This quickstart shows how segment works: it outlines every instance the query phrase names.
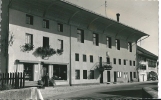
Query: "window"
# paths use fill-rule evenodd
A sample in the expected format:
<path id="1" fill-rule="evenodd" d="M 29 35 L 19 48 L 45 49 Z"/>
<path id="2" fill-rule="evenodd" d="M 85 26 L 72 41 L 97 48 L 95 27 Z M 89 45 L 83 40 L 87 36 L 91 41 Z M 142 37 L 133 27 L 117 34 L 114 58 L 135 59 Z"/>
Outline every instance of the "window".
<path id="1" fill-rule="evenodd" d="M 110 58 L 109 57 L 105 58 L 107 59 L 107 63 L 110 63 Z"/>
<path id="2" fill-rule="evenodd" d="M 87 70 L 83 70 L 83 79 L 87 79 Z"/>
<path id="3" fill-rule="evenodd" d="M 124 72 L 124 78 L 127 78 L 128 72 Z"/>
<path id="4" fill-rule="evenodd" d="M 95 33 L 93 33 L 93 44 L 97 46 L 99 46 L 99 35 Z"/>
<path id="5" fill-rule="evenodd" d="M 28 44 L 33 45 L 33 35 L 28 33 L 26 33 L 25 39 L 25 43 Z"/>
<path id="6" fill-rule="evenodd" d="M 86 55 L 83 55 L 83 62 L 86 62 Z"/>
<path id="7" fill-rule="evenodd" d="M 108 48 L 111 48 L 111 37 L 106 37 L 106 44 Z"/>
<path id="8" fill-rule="evenodd" d="M 134 78 L 136 78 L 136 72 L 132 73 L 134 74 Z"/>
<path id="9" fill-rule="evenodd" d="M 121 59 L 119 59 L 119 65 L 121 65 Z"/>
<path id="10" fill-rule="evenodd" d="M 126 60 L 124 58 L 124 65 L 126 65 Z"/>
<path id="11" fill-rule="evenodd" d="M 129 64 L 130 62 L 130 66 L 132 66 L 132 61 L 130 59 Z"/>
<path id="12" fill-rule="evenodd" d="M 120 40 L 116 39 L 115 42 L 117 51 L 118 50 L 120 50 Z"/>
<path id="13" fill-rule="evenodd" d="M 128 42 L 128 48 L 129 52 L 132 52 L 132 43 L 130 42 Z"/>
<path id="14" fill-rule="evenodd" d="M 75 56 L 75 61 L 79 61 L 79 54 L 76 53 Z"/>
<path id="15" fill-rule="evenodd" d="M 33 24 L 33 16 L 26 14 L 26 24 L 34 25 Z"/>
<path id="16" fill-rule="evenodd" d="M 112 59 L 114 60 L 114 64 L 116 64 L 116 58 Z"/>
<path id="17" fill-rule="evenodd" d="M 79 42 L 84 43 L 84 31 L 80 29 L 77 29 L 78 38 L 77 36 L 78 43 Z"/>
<path id="18" fill-rule="evenodd" d="M 121 78 L 121 72 L 118 71 L 117 74 L 117 78 Z"/>
<path id="19" fill-rule="evenodd" d="M 135 66 L 135 61 L 133 61 L 133 66 Z"/>
<path id="20" fill-rule="evenodd" d="M 58 23 L 57 26 L 58 26 L 58 30 L 59 32 L 63 32 L 63 24 Z"/>
<path id="21" fill-rule="evenodd" d="M 90 55 L 90 62 L 93 62 L 93 57 L 94 56 Z"/>
<path id="22" fill-rule="evenodd" d="M 90 79 L 94 79 L 94 70 L 90 70 Z"/>
<path id="23" fill-rule="evenodd" d="M 63 50 L 63 40 L 59 39 L 58 38 L 60 45 L 60 49 Z"/>
<path id="24" fill-rule="evenodd" d="M 75 70 L 75 79 L 80 79 L 80 70 Z"/>
<path id="25" fill-rule="evenodd" d="M 60 65 L 54 64 L 53 69 L 53 73 L 55 77 L 55 80 L 67 80 L 67 65 Z"/>
<path id="26" fill-rule="evenodd" d="M 43 19 L 43 28 L 48 28 L 49 30 L 49 20 Z"/>
<path id="27" fill-rule="evenodd" d="M 43 47 L 49 47 L 49 38 L 47 37 L 43 37 Z"/>

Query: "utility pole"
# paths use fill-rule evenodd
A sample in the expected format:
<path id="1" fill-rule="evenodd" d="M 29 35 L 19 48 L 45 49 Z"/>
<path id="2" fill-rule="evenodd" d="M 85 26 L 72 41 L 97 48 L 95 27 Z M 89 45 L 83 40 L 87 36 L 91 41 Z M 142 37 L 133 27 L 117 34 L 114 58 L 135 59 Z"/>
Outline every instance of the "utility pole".
<path id="1" fill-rule="evenodd" d="M 107 1 L 105 0 L 105 16 L 107 17 L 106 9 L 107 5 Z"/>

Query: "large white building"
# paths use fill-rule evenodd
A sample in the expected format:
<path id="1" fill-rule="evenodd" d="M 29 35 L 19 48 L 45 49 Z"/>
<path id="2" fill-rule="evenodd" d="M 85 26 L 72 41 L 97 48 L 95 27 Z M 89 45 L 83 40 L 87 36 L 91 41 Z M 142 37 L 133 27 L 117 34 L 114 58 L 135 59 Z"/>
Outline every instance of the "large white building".
<path id="1" fill-rule="evenodd" d="M 1 68 L 2 72 L 25 72 L 26 76 L 26 80 L 31 81 L 36 81 L 40 79 L 44 75 L 48 73 L 50 78 L 54 75 L 57 76 L 56 81 L 56 85 L 64 85 L 87 84 L 95 84 L 107 82 L 122 82 L 137 81 L 138 79 L 136 67 L 137 62 L 136 57 L 136 47 L 137 40 L 143 36 L 146 36 L 147 34 L 133 28 L 125 25 L 118 22 L 94 13 L 70 3 L 59 0 L 12 0 L 8 2 L 10 0 L 5 0 L 5 4 L 4 8 L 6 11 L 5 16 L 1 16 L 6 20 L 2 23 L 6 30 L 3 33 L 3 38 L 9 40 L 9 44 L 5 49 L 3 48 L 2 52 L 8 52 L 8 55 L 2 56 L 6 58 L 1 61 Z"/>

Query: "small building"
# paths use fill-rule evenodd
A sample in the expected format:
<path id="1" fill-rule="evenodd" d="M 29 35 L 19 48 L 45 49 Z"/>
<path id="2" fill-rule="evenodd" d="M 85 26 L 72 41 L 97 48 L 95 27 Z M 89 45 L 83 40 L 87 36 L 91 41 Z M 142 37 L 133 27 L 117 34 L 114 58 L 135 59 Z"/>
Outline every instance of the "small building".
<path id="1" fill-rule="evenodd" d="M 9 16 L 5 13 L 4 20 L 9 23 L 2 25 L 6 27 L 6 32 L 4 32 L 4 40 L 9 40 L 8 45 L 3 48 L 3 52 L 7 52 L 5 60 L 1 66 L 2 72 L 21 72 L 25 73 L 26 81 L 38 81 L 44 75 L 49 74 L 50 78 L 56 75 L 56 85 L 65 85 L 88 84 L 94 84 L 112 82 L 125 82 L 136 81 L 138 80 L 136 66 L 136 52 L 137 42 L 142 36 L 146 36 L 147 34 L 138 30 L 123 24 L 118 21 L 113 20 L 102 16 L 70 3 L 65 1 L 57 0 L 12 0 L 3 8 L 5 8 Z M 10 0 L 6 0 L 6 2 Z"/>
<path id="2" fill-rule="evenodd" d="M 137 60 L 138 64 L 137 65 L 139 80 L 140 82 L 144 81 L 148 81 L 148 80 L 150 77 L 149 73 L 153 72 L 154 73 L 158 74 L 158 64 L 157 59 L 158 61 L 158 56 L 157 56 L 154 54 L 150 52 L 139 46 L 137 46 Z"/>

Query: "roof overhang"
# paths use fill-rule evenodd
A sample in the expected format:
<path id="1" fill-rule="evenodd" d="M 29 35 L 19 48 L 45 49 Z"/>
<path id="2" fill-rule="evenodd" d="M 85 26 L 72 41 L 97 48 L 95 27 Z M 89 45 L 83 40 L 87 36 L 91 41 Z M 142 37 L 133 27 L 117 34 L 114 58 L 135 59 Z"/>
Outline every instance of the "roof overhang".
<path id="1" fill-rule="evenodd" d="M 74 4 L 72 4 L 68 2 L 60 0 L 11 0 L 10 5 L 9 5 L 11 9 L 15 9 L 30 14 L 48 19 L 53 20 L 71 25 L 78 27 L 78 28 L 87 29 L 97 33 L 103 33 L 115 38 L 119 39 L 123 39 L 127 41 L 135 42 L 140 38 L 143 36 L 146 36 L 147 34 L 131 27 L 125 25 L 113 20 L 102 16 L 90 11 L 80 7 Z"/>

